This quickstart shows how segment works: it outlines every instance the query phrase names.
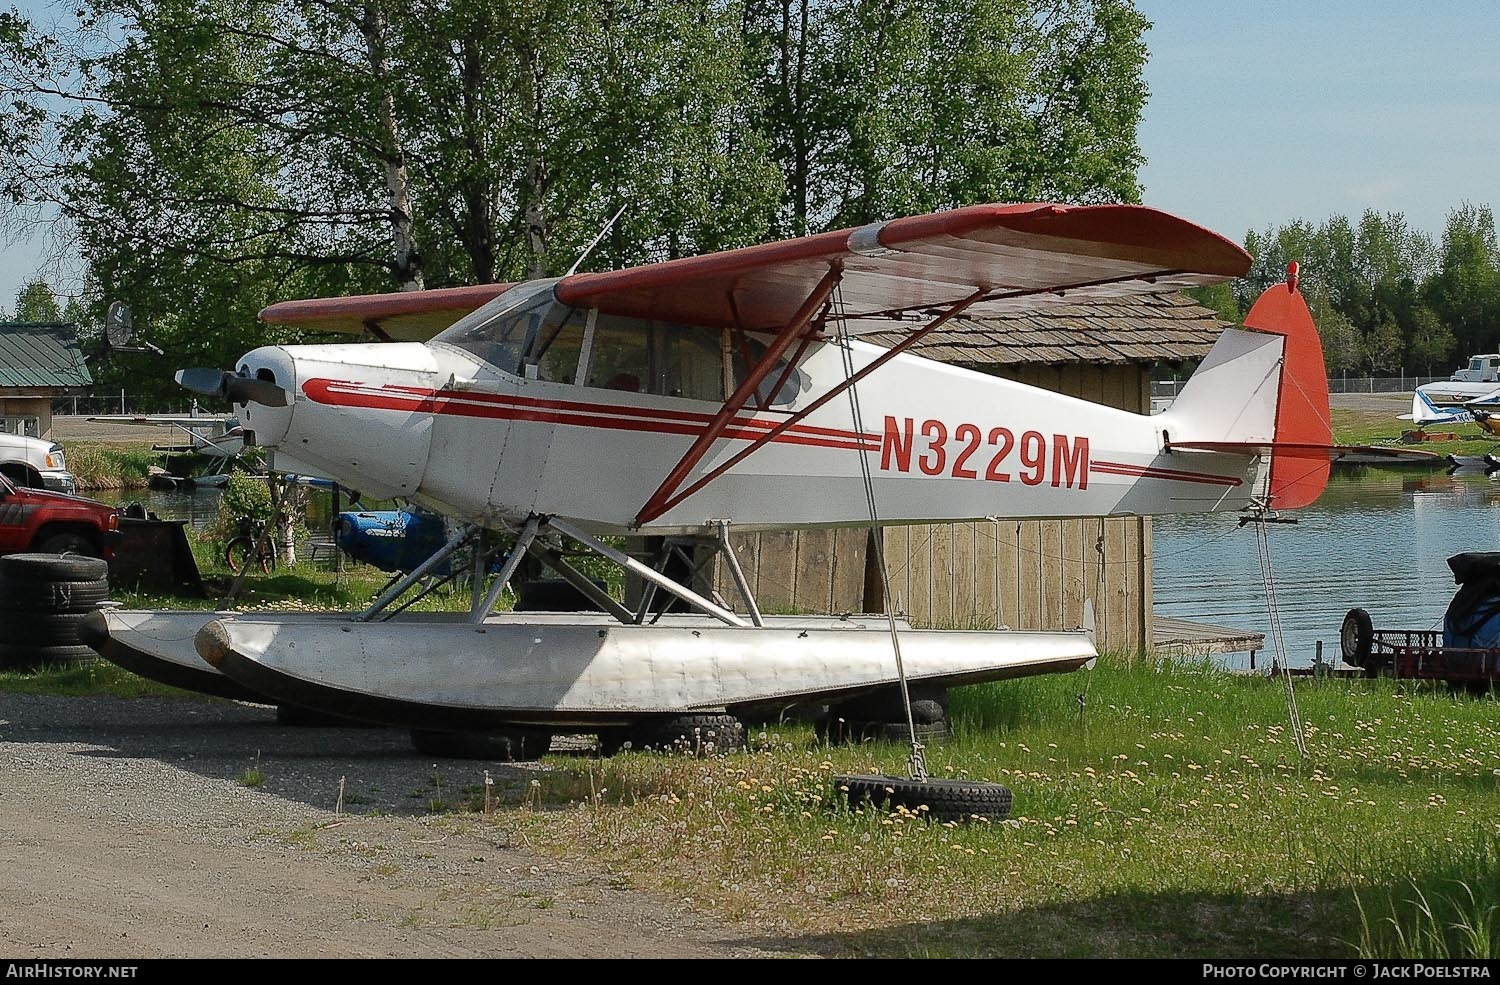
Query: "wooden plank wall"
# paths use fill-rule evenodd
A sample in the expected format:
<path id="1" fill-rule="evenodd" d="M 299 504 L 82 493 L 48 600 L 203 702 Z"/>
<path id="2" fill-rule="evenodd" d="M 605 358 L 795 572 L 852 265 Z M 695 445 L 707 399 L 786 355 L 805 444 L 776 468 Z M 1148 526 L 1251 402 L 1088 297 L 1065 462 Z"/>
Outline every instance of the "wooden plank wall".
<path id="1" fill-rule="evenodd" d="M 1119 518 L 1007 521 L 885 527 L 884 540 L 894 606 L 916 625 L 953 628 L 1071 629 L 1082 624 L 1085 599 L 1093 601 L 1100 648 L 1131 654 L 1148 651 L 1151 635 L 1150 518 Z M 868 534 L 863 528 L 833 531 L 791 531 L 736 535 L 732 542 L 764 613 L 863 611 Z M 1149 376 L 1142 368 L 1072 365 L 1060 367 L 1013 368 L 998 375 L 1128 410 L 1144 413 L 1149 407 Z M 732 580 L 721 564 L 715 580 L 721 594 L 740 608 Z"/>
<path id="2" fill-rule="evenodd" d="M 731 536 L 731 543 L 761 610 L 766 614 L 863 612 L 868 532 L 866 528 L 855 529 L 776 531 Z M 719 564 L 714 583 L 719 593 L 739 611 L 744 611 L 732 578 L 723 564 Z"/>

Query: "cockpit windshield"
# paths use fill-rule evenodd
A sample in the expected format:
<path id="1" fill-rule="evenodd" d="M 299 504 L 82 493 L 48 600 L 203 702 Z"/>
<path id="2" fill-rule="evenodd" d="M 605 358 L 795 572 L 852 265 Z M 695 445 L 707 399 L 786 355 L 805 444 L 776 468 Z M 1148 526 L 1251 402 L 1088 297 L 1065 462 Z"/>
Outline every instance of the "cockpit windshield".
<path id="1" fill-rule="evenodd" d="M 722 402 L 747 372 L 746 366 L 764 354 L 765 344 L 741 333 L 569 307 L 555 300 L 552 280 L 519 286 L 471 313 L 432 340 L 468 351 L 502 372 L 524 378 L 591 387 Z M 803 373 L 780 364 L 763 382 L 760 404 L 772 406 L 788 404 L 810 385 Z M 780 381 L 779 390 L 767 400 L 766 395 Z"/>

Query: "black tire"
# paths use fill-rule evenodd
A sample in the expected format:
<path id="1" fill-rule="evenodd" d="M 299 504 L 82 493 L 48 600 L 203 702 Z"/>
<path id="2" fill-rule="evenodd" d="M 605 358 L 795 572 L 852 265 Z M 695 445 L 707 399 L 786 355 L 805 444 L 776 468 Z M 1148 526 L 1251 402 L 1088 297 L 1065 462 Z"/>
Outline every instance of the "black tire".
<path id="1" fill-rule="evenodd" d="M 1373 625 L 1369 613 L 1362 608 L 1353 608 L 1346 614 L 1341 627 L 1340 641 L 1343 660 L 1348 664 L 1369 669 L 1372 663 L 1373 641 Z"/>
<path id="2" fill-rule="evenodd" d="M 0 614 L 0 636 L 6 643 L 21 646 L 76 646 L 84 644 L 79 631 L 88 613 L 31 612 L 27 613 L 8 612 Z"/>
<path id="3" fill-rule="evenodd" d="M 0 578 L 0 613 L 9 612 L 77 613 L 91 611 L 109 598 L 108 581 L 49 581 L 39 582 L 17 581 Z"/>
<path id="4" fill-rule="evenodd" d="M 883 741 L 907 745 L 911 740 L 911 731 L 905 721 L 872 721 L 846 718 L 841 715 L 831 714 L 815 723 L 815 733 L 818 739 L 833 745 L 855 744 L 873 741 Z M 917 740 L 924 745 L 942 742 L 951 737 L 951 728 L 948 720 L 944 718 L 937 721 L 913 722 Z"/>
<path id="5" fill-rule="evenodd" d="M 533 761 L 548 753 L 553 735 L 547 729 L 520 727 L 489 733 L 450 732 L 429 730 L 411 730 L 410 737 L 415 750 L 426 755 L 448 758 L 510 761 Z"/>
<path id="6" fill-rule="evenodd" d="M 831 712 L 852 720 L 896 722 L 905 723 L 906 713 L 899 686 L 881 688 L 834 705 Z M 948 692 L 946 688 L 912 683 L 908 688 L 911 701 L 912 720 L 918 725 L 941 722 L 947 719 Z"/>
<path id="7" fill-rule="evenodd" d="M 76 645 L 31 646 L 15 644 L 0 644 L 0 669 L 28 670 L 47 665 L 58 665 L 84 663 L 99 659 L 98 653 L 88 646 Z"/>
<path id="8" fill-rule="evenodd" d="M 746 730 L 744 724 L 735 716 L 723 712 L 681 715 L 638 721 L 629 729 L 629 739 L 635 749 L 648 749 L 663 752 L 678 752 L 701 756 L 731 751 L 744 746 Z"/>
<path id="9" fill-rule="evenodd" d="M 1012 804 L 1012 792 L 1001 784 L 971 780 L 931 779 L 923 781 L 880 775 L 836 775 L 833 779 L 836 791 L 846 797 L 852 807 L 870 806 L 876 809 L 893 811 L 899 807 L 940 820 L 966 820 L 978 817 L 993 822 L 1004 820 L 1009 814 Z"/>
<path id="10" fill-rule="evenodd" d="M 0 558 L 0 577 L 11 582 L 95 582 L 108 578 L 108 564 L 102 559 L 75 554 L 17 553 Z"/>
<path id="11" fill-rule="evenodd" d="M 38 552 L 65 555 L 81 555 L 95 558 L 100 557 L 100 550 L 88 537 L 75 532 L 60 532 L 49 536 L 39 542 L 37 548 Z"/>

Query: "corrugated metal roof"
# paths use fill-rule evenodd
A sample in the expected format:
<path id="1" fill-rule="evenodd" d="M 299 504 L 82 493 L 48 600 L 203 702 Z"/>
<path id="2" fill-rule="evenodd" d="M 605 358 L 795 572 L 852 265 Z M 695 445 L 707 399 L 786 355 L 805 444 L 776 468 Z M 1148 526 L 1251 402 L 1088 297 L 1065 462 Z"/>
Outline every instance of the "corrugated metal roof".
<path id="1" fill-rule="evenodd" d="M 92 386 L 93 381 L 77 343 L 75 325 L 60 323 L 0 323 L 0 388 L 26 389 L 75 388 Z"/>
<path id="2" fill-rule="evenodd" d="M 1025 364 L 1147 364 L 1159 361 L 1178 362 L 1202 358 L 1229 323 L 1181 293 L 1166 292 L 1082 303 L 1054 303 L 1031 310 L 959 316 L 913 346 L 915 353 L 959 365 L 982 367 Z M 904 335 L 878 333 L 861 336 L 873 344 L 895 345 Z"/>

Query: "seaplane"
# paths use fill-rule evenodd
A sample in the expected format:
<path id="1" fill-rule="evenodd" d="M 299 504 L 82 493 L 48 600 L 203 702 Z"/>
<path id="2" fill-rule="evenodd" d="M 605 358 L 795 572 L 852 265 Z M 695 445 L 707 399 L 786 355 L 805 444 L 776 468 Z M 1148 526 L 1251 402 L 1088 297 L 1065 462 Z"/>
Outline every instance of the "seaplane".
<path id="1" fill-rule="evenodd" d="M 1500 418 L 1495 417 L 1500 408 L 1500 393 L 1493 393 L 1460 403 L 1446 405 L 1435 402 L 1431 395 L 1419 387 L 1414 391 L 1412 409 L 1410 413 L 1398 415 L 1398 419 L 1411 421 L 1420 429 L 1435 425 L 1450 425 L 1477 424 L 1486 433 L 1493 436 L 1500 436 Z"/>
<path id="2" fill-rule="evenodd" d="M 367 341 L 257 347 L 230 369 L 180 370 L 182 386 L 232 402 L 247 444 L 267 449 L 276 470 L 325 477 L 379 499 L 403 499 L 451 520 L 452 534 L 360 613 L 101 611 L 87 634 L 105 657 L 148 676 L 211 693 L 279 702 L 420 732 L 510 736 L 521 751 L 555 730 L 627 735 L 813 702 L 1076 670 L 1097 658 L 1090 626 L 1046 632 L 915 629 L 894 614 L 763 615 L 728 543 L 732 532 L 979 520 L 1293 510 L 1319 497 L 1334 458 L 1322 348 L 1292 267 L 1216 344 L 1167 411 L 1139 415 L 916 357 L 910 347 L 961 315 L 1201 286 L 1245 275 L 1252 260 L 1237 243 L 1150 206 L 1037 204 L 977 205 L 645 266 L 502 284 L 276 303 L 260 312 L 265 324 L 362 335 Z M 427 574 L 474 545 L 476 576 L 468 612 L 411 614 L 401 610 Z M 589 611 L 497 612 L 502 594 L 528 557 L 578 590 Z M 577 566 L 580 550 L 617 566 L 644 589 L 631 602 L 611 595 Z M 718 554 L 735 587 L 729 599 L 694 581 L 683 557 Z M 883 348 L 860 337 L 895 331 L 901 340 Z M 620 538 L 661 547 L 647 554 L 620 548 Z"/>
<path id="3" fill-rule="evenodd" d="M 170 457 L 176 455 L 197 455 L 207 459 L 206 469 L 195 475 L 173 475 L 164 468 L 159 468 L 151 474 L 154 484 L 162 488 L 221 487 L 227 483 L 231 464 L 244 450 L 243 431 L 237 418 L 231 415 L 209 415 L 200 413 L 195 400 L 192 410 L 187 414 L 97 415 L 87 418 L 91 422 L 153 427 L 166 430 L 171 440 L 153 445 L 153 450 Z"/>

